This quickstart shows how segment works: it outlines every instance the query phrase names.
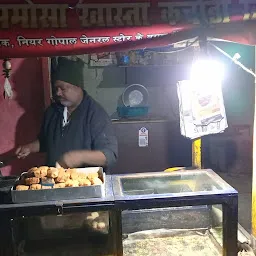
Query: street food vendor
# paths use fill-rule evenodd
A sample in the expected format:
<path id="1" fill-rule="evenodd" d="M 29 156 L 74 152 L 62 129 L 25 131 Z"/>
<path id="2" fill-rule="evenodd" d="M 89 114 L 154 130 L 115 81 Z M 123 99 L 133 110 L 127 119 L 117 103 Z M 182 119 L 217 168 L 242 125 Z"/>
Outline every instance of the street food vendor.
<path id="1" fill-rule="evenodd" d="M 16 154 L 18 158 L 26 158 L 30 153 L 43 152 L 47 152 L 47 166 L 55 166 L 56 163 L 65 168 L 70 168 L 94 166 L 102 166 L 108 169 L 116 162 L 117 156 L 117 140 L 115 136 L 110 118 L 101 106 L 93 99 L 89 96 L 83 88 L 84 84 L 83 79 L 83 64 L 82 60 L 73 61 L 63 57 L 59 57 L 56 71 L 54 74 L 54 86 L 56 98 L 56 102 L 51 105 L 46 111 L 39 136 L 34 142 L 18 147 Z"/>

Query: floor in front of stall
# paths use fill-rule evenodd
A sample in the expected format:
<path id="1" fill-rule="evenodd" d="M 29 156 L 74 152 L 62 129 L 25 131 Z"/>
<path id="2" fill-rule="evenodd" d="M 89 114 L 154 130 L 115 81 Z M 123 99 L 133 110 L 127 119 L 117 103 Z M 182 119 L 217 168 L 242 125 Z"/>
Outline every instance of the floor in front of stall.
<path id="1" fill-rule="evenodd" d="M 239 223 L 250 235 L 251 231 L 251 200 L 252 180 L 252 176 L 249 174 L 238 174 L 232 173 L 232 174 L 220 172 L 218 174 L 228 183 L 238 191 L 239 195 L 239 203 L 238 207 L 239 213 Z"/>

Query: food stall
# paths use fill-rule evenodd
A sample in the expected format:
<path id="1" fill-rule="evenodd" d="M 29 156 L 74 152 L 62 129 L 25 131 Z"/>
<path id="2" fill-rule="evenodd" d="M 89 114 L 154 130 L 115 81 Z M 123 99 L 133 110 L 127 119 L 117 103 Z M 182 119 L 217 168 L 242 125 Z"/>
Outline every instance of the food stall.
<path id="1" fill-rule="evenodd" d="M 47 255 L 47 250 L 52 252 L 55 248 L 55 254 L 64 255 L 64 251 L 77 255 L 152 255 L 161 251 L 161 255 L 191 255 L 191 250 L 197 255 L 222 255 L 232 256 L 237 254 L 238 193 L 211 170 L 201 170 L 201 139 L 196 139 L 193 143 L 193 170 L 182 170 L 171 173 L 151 173 L 123 175 L 106 175 L 98 169 L 91 172 L 98 174 L 102 184 L 93 184 L 87 187 L 55 188 L 43 190 L 32 190 L 18 191 L 18 186 L 27 186 L 27 184 L 15 184 L 10 191 L 11 203 L 0 205 L 1 222 L 6 224 L 5 244 L 12 245 L 12 252 L 3 250 L 2 255 Z M 168 45 L 193 38 L 215 38 L 247 44 L 255 45 L 256 40 L 253 34 L 254 22 L 254 3 L 247 2 L 239 5 L 239 15 L 234 15 L 238 10 L 236 5 L 226 1 L 210 2 L 192 1 L 188 2 L 146 1 L 139 3 L 111 3 L 104 1 L 94 1 L 90 4 L 79 1 L 75 3 L 51 4 L 34 1 L 19 4 L 1 1 L 1 19 L 0 58 L 4 58 L 7 82 L 6 95 L 10 95 L 10 86 L 8 86 L 8 74 L 10 59 L 19 57 L 69 55 L 118 51 Z M 78 222 L 75 228 L 60 223 L 59 228 L 52 224 L 58 220 L 62 223 L 63 217 L 68 222 L 70 217 Z M 78 170 L 82 173 L 89 177 L 90 170 Z M 99 191 L 98 195 L 92 194 L 87 190 L 93 187 L 92 192 Z M 38 216 L 42 216 L 39 227 L 35 228 L 38 223 Z M 39 180 L 29 186 L 39 184 Z M 39 179 L 33 170 L 33 175 Z"/>

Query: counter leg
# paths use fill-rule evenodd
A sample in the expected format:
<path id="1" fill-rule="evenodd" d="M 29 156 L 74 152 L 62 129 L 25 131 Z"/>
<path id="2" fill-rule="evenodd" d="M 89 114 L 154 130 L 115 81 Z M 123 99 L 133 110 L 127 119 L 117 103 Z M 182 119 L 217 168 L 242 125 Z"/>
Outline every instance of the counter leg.
<path id="1" fill-rule="evenodd" d="M 223 255 L 226 256 L 236 256 L 237 254 L 237 241 L 238 221 L 238 196 L 233 196 L 229 199 L 229 203 L 223 204 Z"/>
<path id="2" fill-rule="evenodd" d="M 0 238 L 0 256 L 10 256 L 15 255 L 14 247 L 13 246 L 12 231 L 10 219 L 8 218 L 1 217 L 0 224 L 1 229 Z"/>
<path id="3" fill-rule="evenodd" d="M 113 211 L 111 214 L 111 228 L 112 236 L 114 247 L 116 251 L 116 255 L 119 256 L 123 256 L 123 251 L 122 234 L 122 225 L 121 210 L 116 210 L 118 211 Z"/>

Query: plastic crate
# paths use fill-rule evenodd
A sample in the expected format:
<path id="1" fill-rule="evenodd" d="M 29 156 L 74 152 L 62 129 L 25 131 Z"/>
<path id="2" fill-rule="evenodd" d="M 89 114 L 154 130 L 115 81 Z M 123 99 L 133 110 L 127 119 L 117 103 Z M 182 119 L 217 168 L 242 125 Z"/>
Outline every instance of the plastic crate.
<path id="1" fill-rule="evenodd" d="M 121 106 L 117 107 L 117 112 L 119 117 L 123 118 L 123 117 L 127 118 L 128 117 L 133 117 L 144 116 L 148 114 L 149 108 L 150 107 L 130 107 Z"/>

